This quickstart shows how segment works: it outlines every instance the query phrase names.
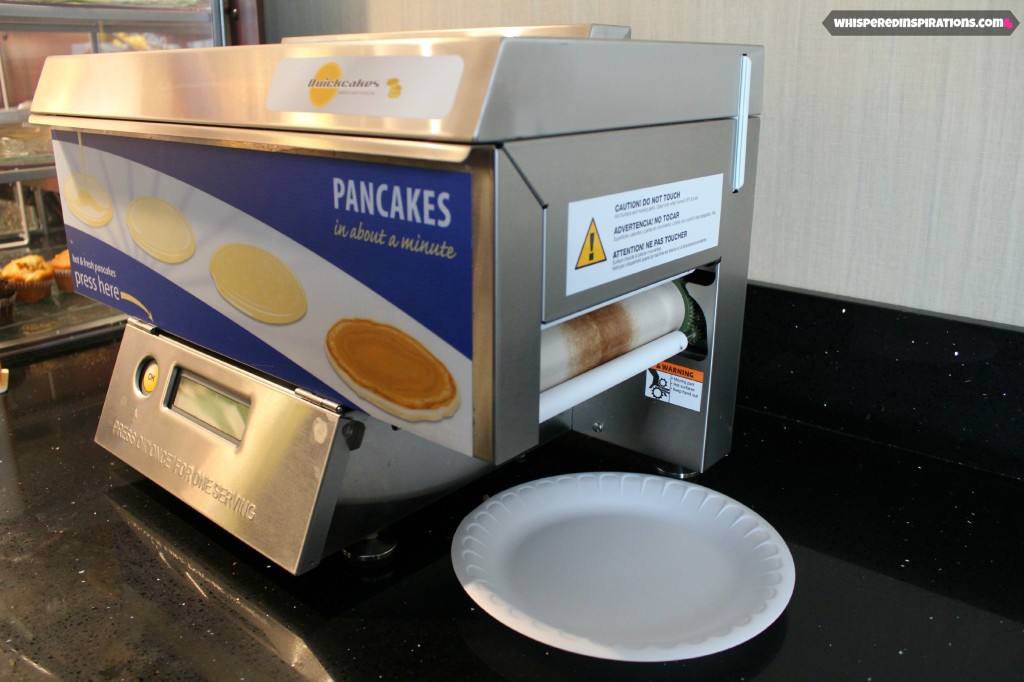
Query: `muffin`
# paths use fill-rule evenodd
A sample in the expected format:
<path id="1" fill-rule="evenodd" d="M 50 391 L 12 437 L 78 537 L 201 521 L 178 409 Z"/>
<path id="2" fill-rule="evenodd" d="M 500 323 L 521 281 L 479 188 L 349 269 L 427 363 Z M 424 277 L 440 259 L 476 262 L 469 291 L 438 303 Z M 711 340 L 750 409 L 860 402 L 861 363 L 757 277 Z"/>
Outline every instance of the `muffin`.
<path id="1" fill-rule="evenodd" d="M 4 278 L 0 278 L 0 325 L 5 325 L 13 322 L 14 312 L 14 304 L 17 293 L 15 287 Z"/>
<path id="2" fill-rule="evenodd" d="M 69 250 L 65 249 L 59 253 L 50 261 L 50 265 L 54 272 L 54 277 L 59 290 L 66 292 L 74 291 Z"/>
<path id="3" fill-rule="evenodd" d="M 17 301 L 23 303 L 34 303 L 45 299 L 51 296 L 54 277 L 53 269 L 47 261 L 40 256 L 35 254 L 16 259 L 6 264 L 0 272 L 0 277 L 4 278 L 13 285 L 17 293 Z"/>

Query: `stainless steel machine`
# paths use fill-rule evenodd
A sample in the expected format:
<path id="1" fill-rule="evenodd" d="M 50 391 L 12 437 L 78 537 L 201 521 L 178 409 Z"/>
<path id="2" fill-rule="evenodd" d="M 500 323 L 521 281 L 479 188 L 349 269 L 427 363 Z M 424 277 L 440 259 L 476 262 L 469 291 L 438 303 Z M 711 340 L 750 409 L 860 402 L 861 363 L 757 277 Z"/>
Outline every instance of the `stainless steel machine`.
<path id="1" fill-rule="evenodd" d="M 645 453 L 670 469 L 704 471 L 730 448 L 744 301 L 762 89 L 763 53 L 761 47 L 630 40 L 626 28 L 590 25 L 306 38 L 273 45 L 49 58 L 33 102 L 33 122 L 51 126 L 76 289 L 130 315 L 96 437 L 101 445 L 293 574 L 312 569 L 324 555 L 374 532 L 416 506 L 571 429 Z"/>

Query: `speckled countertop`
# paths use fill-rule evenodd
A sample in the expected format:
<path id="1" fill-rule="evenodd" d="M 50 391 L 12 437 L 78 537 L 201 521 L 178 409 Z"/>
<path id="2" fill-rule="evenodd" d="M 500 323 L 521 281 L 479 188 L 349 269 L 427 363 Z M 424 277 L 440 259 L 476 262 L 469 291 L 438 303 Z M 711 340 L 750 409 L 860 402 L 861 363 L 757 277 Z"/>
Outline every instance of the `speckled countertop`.
<path id="1" fill-rule="evenodd" d="M 698 481 L 741 501 L 769 520 L 788 542 L 795 558 L 798 584 L 789 607 L 773 626 L 746 644 L 705 658 L 665 664 L 630 664 L 596 660 L 551 649 L 507 629 L 479 610 L 460 588 L 451 566 L 448 546 L 457 523 L 485 497 L 519 482 L 567 471 L 644 469 L 632 455 L 577 437 L 563 437 L 392 528 L 401 552 L 386 566 L 354 566 L 337 555 L 298 579 L 275 568 L 176 502 L 91 442 L 117 344 L 107 344 L 12 369 L 12 388 L 0 403 L 6 433 L 0 448 L 0 677 L 31 680 L 234 680 L 582 680 L 1018 680 L 1024 678 L 1024 483 L 747 409 L 738 410 L 734 452 Z"/>

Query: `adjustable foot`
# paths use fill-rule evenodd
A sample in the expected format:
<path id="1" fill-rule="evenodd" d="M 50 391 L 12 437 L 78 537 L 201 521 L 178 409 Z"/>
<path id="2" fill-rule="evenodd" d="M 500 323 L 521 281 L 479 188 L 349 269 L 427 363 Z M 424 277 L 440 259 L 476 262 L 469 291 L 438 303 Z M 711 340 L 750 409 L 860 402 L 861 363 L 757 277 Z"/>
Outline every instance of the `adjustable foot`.
<path id="1" fill-rule="evenodd" d="M 383 561 L 391 557 L 397 549 L 397 542 L 389 538 L 381 538 L 376 532 L 357 542 L 341 550 L 342 554 L 349 560 L 356 563 L 367 563 Z"/>
<path id="2" fill-rule="evenodd" d="M 665 462 L 658 462 L 656 466 L 656 470 L 658 474 L 667 477 L 682 480 L 689 480 L 697 477 L 700 472 L 676 464 Z"/>

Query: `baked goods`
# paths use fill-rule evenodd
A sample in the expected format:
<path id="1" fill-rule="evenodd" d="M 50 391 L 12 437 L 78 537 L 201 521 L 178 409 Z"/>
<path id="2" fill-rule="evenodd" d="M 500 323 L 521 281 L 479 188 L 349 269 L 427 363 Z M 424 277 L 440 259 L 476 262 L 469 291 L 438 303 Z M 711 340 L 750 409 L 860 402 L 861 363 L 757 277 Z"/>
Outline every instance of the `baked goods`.
<path id="1" fill-rule="evenodd" d="M 221 296 L 234 307 L 256 320 L 271 324 L 287 324 L 302 319 L 307 309 L 306 297 L 301 283 L 286 265 L 276 256 L 265 250 L 248 244 L 232 243 L 220 247 L 210 258 L 210 273 Z"/>
<path id="2" fill-rule="evenodd" d="M 9 281 L 15 288 L 17 292 L 17 301 L 23 303 L 34 303 L 50 297 L 52 292 L 52 286 L 54 279 L 54 272 L 48 261 L 38 255 L 32 254 L 14 260 L 6 264 L 0 272 L 0 276 Z"/>
<path id="3" fill-rule="evenodd" d="M 189 223 L 175 206 L 157 197 L 145 196 L 134 199 L 129 205 L 126 212 L 126 222 L 133 240 L 145 251 L 155 258 L 163 262 L 173 264 L 184 262 L 195 253 L 196 243 Z"/>
<path id="4" fill-rule="evenodd" d="M 16 296 L 16 289 L 6 279 L 0 278 L 0 325 L 10 324 L 13 320 L 14 314 L 14 304 Z"/>
<path id="5" fill-rule="evenodd" d="M 326 337 L 327 356 L 338 375 L 356 394 L 385 411 L 407 421 L 437 421 L 454 414 L 460 403 L 458 386 L 446 366 L 415 338 L 390 325 L 363 318 L 346 318 L 338 321 L 329 330 Z"/>
<path id="6" fill-rule="evenodd" d="M 54 278 L 60 291 L 69 292 L 74 290 L 69 250 L 65 249 L 51 259 L 50 264 L 54 272 Z"/>

